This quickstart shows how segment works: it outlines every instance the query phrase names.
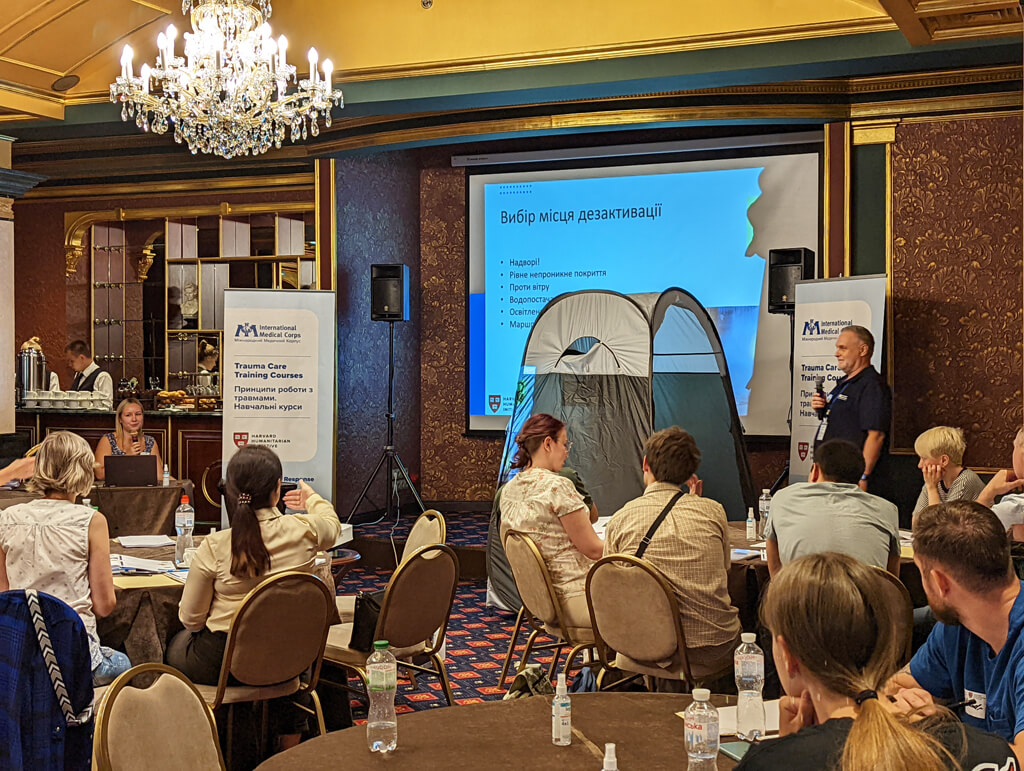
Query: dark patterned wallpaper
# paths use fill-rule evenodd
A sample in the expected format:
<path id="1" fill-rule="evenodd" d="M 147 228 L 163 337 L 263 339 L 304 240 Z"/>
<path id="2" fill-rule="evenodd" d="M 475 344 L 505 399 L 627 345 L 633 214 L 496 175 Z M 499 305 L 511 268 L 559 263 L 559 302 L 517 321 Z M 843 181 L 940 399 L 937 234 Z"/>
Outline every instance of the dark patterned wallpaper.
<path id="1" fill-rule="evenodd" d="M 502 445 L 501 440 L 464 437 L 466 414 L 466 336 L 465 175 L 463 169 L 425 168 L 420 176 L 422 315 L 423 348 L 421 353 L 422 437 L 423 496 L 428 499 L 442 501 L 486 501 L 493 497 Z"/>
<path id="2" fill-rule="evenodd" d="M 1006 466 L 1009 462 L 1013 435 L 1022 422 L 1022 194 L 1021 121 L 1020 116 L 899 125 L 892 151 L 893 198 L 894 448 L 910 448 L 919 432 L 940 423 L 964 428 L 968 443 L 967 462 L 974 466 Z"/>
<path id="3" fill-rule="evenodd" d="M 341 158 L 336 163 L 337 227 L 338 378 L 337 389 L 338 439 L 336 508 L 346 518 L 386 444 L 386 423 L 389 323 L 370 320 L 370 265 L 377 263 L 405 263 L 411 270 L 411 322 L 395 323 L 395 442 L 399 454 L 417 483 L 420 466 L 420 357 L 419 180 L 416 156 L 400 151 Z M 360 504 L 360 511 L 384 508 L 386 473 L 380 472 L 367 502 Z M 406 504 L 410 497 L 403 492 L 401 499 Z"/>

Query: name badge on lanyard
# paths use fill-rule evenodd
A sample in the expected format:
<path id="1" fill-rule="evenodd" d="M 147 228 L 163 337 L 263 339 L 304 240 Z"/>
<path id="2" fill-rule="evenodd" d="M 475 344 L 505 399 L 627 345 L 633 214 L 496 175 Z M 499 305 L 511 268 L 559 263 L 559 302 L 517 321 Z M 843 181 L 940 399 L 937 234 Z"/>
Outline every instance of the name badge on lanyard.
<path id="1" fill-rule="evenodd" d="M 823 441 L 828 425 L 828 420 L 827 416 L 821 420 L 818 431 L 816 437 L 816 441 Z"/>

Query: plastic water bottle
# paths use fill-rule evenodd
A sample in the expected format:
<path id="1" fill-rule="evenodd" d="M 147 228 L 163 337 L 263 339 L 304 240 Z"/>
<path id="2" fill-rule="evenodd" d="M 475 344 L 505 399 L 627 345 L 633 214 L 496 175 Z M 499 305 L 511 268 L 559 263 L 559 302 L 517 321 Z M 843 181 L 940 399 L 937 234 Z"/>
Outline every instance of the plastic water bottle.
<path id="1" fill-rule="evenodd" d="M 566 685 L 566 676 L 564 672 L 558 674 L 556 690 L 552 703 L 552 743 L 557 746 L 567 746 L 571 744 L 571 704 Z"/>
<path id="2" fill-rule="evenodd" d="M 735 650 L 734 661 L 735 679 L 738 692 L 737 717 L 737 736 L 751 742 L 765 735 L 765 715 L 762 694 L 764 679 L 764 653 L 756 643 L 756 635 L 752 633 L 742 633 L 740 646 Z"/>
<path id="3" fill-rule="evenodd" d="M 701 761 L 716 758 L 719 747 L 719 719 L 718 710 L 709 703 L 710 691 L 705 688 L 695 688 L 692 693 L 693 701 L 684 714 L 686 751 L 690 761 Z"/>
<path id="4" fill-rule="evenodd" d="M 746 523 L 746 530 L 745 534 L 747 542 L 753 542 L 757 540 L 757 528 L 752 507 L 748 508 L 748 513 Z"/>
<path id="5" fill-rule="evenodd" d="M 168 487 L 170 483 L 170 479 L 169 468 L 166 462 L 163 467 L 162 484 L 163 487 Z"/>
<path id="6" fill-rule="evenodd" d="M 374 651 L 367 660 L 366 668 L 370 702 L 366 726 L 367 730 L 367 745 L 371 751 L 385 753 L 395 750 L 397 743 L 397 716 L 395 708 L 395 698 L 397 687 L 397 666 L 395 657 L 389 650 L 389 641 L 380 640 L 374 642 Z"/>
<path id="7" fill-rule="evenodd" d="M 605 743 L 605 754 L 604 754 L 602 771 L 618 771 L 616 751 L 616 745 L 613 743 Z"/>
<path id="8" fill-rule="evenodd" d="M 180 503 L 175 512 L 175 528 L 177 537 L 175 547 L 175 564 L 180 567 L 183 563 L 184 550 L 193 548 L 194 510 L 190 503 L 187 495 L 181 495 Z"/>
<path id="9" fill-rule="evenodd" d="M 772 497 L 769 489 L 763 489 L 758 502 L 759 516 L 759 532 L 758 537 L 763 538 L 769 514 Z"/>

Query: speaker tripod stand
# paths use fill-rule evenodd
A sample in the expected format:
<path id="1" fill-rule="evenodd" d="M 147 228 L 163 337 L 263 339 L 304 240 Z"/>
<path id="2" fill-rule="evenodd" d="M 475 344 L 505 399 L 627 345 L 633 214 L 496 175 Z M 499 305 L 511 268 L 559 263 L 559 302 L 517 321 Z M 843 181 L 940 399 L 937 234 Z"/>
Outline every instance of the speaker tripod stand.
<path id="1" fill-rule="evenodd" d="M 348 517 L 348 522 L 352 519 L 360 505 L 366 498 L 371 487 L 381 469 L 386 467 L 388 492 L 385 508 L 385 518 L 389 518 L 397 511 L 394 505 L 398 477 L 400 473 L 421 511 L 426 511 L 425 506 L 409 474 L 394 445 L 394 433 L 395 413 L 393 404 L 394 388 L 395 355 L 394 350 L 395 320 L 389 320 L 389 357 L 387 410 L 385 414 L 387 422 L 387 439 L 381 455 L 374 469 L 369 476 Z"/>

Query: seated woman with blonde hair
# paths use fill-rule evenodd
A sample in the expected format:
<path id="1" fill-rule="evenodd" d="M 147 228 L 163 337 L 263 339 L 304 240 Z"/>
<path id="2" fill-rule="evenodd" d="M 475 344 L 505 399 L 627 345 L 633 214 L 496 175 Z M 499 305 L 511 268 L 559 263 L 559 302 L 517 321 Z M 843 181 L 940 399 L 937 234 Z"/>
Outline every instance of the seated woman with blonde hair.
<path id="1" fill-rule="evenodd" d="M 908 705 L 919 702 L 914 692 L 898 692 L 891 701 L 882 689 L 898 668 L 899 655 L 906 644 L 896 625 L 898 608 L 891 606 L 881 572 L 849 556 L 836 553 L 807 555 L 787 565 L 769 584 L 761 610 L 762 621 L 772 635 L 774 660 L 785 695 L 779 702 L 780 739 L 754 744 L 737 768 L 755 771 L 784 768 L 790 771 L 805 769 L 847 771 L 946 771 L 950 769 L 1019 769 L 1011 747 L 1003 738 L 960 724 L 950 711 L 941 709 L 920 720 Z"/>
<path id="2" fill-rule="evenodd" d="M 504 486 L 500 502 L 502 539 L 509 530 L 529 535 L 536 543 L 548 569 L 556 593 L 562 601 L 570 626 L 591 627 L 585 594 L 586 576 L 594 561 L 603 557 L 603 544 L 591 524 L 589 509 L 571 480 L 558 474 L 566 462 L 571 446 L 564 423 L 550 415 L 541 413 L 528 418 L 516 439 L 518 449 L 512 466 L 521 470 Z"/>
<path id="3" fill-rule="evenodd" d="M 925 431 L 916 439 L 914 448 L 919 458 L 918 468 L 923 472 L 924 484 L 913 511 L 914 518 L 928 506 L 958 500 L 975 501 L 986 486 L 975 472 L 963 466 L 963 458 L 966 448 L 964 433 L 959 427 L 937 426 Z"/>
<path id="4" fill-rule="evenodd" d="M 138 455 L 145 454 L 155 456 L 158 473 L 164 468 L 158 445 L 152 435 L 143 434 L 144 412 L 141 402 L 134 398 L 126 398 L 120 402 L 116 410 L 114 431 L 103 435 L 99 441 L 95 453 L 95 476 L 101 480 L 105 479 L 105 460 L 107 456 Z"/>
<path id="5" fill-rule="evenodd" d="M 94 685 L 105 685 L 132 666 L 125 654 L 100 645 L 95 618 L 108 616 L 114 609 L 116 600 L 110 564 L 108 527 L 103 515 L 87 506 L 76 503 L 77 498 L 88 494 L 93 484 L 93 452 L 82 437 L 65 430 L 47 434 L 35 457 L 34 473 L 27 485 L 28 490 L 43 497 L 0 510 L 0 591 L 31 589 L 50 594 L 70 605 L 81 617 L 88 637 Z"/>

